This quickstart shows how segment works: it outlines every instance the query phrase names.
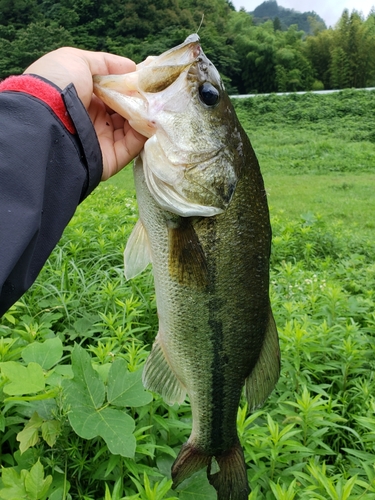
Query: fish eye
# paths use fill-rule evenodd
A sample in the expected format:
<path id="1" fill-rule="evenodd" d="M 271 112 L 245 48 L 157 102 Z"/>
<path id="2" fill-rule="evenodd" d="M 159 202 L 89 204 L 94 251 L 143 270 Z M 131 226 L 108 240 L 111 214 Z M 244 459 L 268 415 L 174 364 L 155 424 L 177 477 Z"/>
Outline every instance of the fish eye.
<path id="1" fill-rule="evenodd" d="M 219 100 L 220 95 L 218 90 L 210 83 L 208 82 L 204 82 L 199 88 L 199 93 L 201 101 L 208 106 L 214 106 Z"/>

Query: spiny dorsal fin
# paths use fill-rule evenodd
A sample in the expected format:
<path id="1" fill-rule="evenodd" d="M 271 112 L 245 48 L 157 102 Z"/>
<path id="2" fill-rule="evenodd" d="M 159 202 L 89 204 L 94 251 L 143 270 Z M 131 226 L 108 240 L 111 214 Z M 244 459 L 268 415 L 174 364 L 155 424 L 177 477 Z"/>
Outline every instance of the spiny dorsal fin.
<path id="1" fill-rule="evenodd" d="M 148 264 L 152 262 L 150 247 L 148 236 L 142 222 L 138 220 L 128 240 L 124 253 L 124 270 L 126 279 L 130 279 L 141 273 L 146 268 Z"/>
<path id="2" fill-rule="evenodd" d="M 206 259 L 201 245 L 193 226 L 192 218 L 181 218 L 179 224 L 175 227 L 168 228 L 169 244 L 169 270 L 171 277 L 177 280 L 180 284 L 202 288 L 208 284 L 208 271 Z"/>
<path id="3" fill-rule="evenodd" d="M 245 384 L 246 396 L 248 403 L 249 411 L 252 411 L 261 406 L 272 391 L 279 377 L 280 371 L 280 353 L 278 335 L 275 322 L 270 308 L 269 316 L 269 320 L 266 334 L 258 362 L 247 379 Z"/>
<path id="4" fill-rule="evenodd" d="M 186 390 L 182 385 L 171 368 L 165 356 L 160 343 L 159 333 L 154 342 L 153 347 L 144 367 L 143 374 L 143 383 L 146 388 L 161 395 L 166 403 L 172 405 L 176 402 L 180 404 L 185 400 Z"/>

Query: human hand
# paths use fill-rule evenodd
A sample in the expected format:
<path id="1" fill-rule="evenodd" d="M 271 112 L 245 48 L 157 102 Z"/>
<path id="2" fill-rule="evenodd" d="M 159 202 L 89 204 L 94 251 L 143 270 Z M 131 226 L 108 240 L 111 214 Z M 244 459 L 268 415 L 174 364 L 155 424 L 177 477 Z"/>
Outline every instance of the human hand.
<path id="1" fill-rule="evenodd" d="M 135 70 L 136 66 L 134 62 L 126 58 L 103 52 L 93 52 L 68 47 L 58 49 L 43 56 L 28 67 L 24 73 L 31 73 L 44 77 L 63 90 L 68 84 L 73 83 L 80 98 L 86 108 L 94 126 L 102 152 L 103 162 L 103 168 L 102 181 L 107 179 L 118 172 L 134 158 L 142 149 L 146 138 L 134 130 L 123 117 L 107 108 L 101 100 L 93 94 L 93 86 L 92 75 L 97 74 L 101 75 L 129 73 Z"/>

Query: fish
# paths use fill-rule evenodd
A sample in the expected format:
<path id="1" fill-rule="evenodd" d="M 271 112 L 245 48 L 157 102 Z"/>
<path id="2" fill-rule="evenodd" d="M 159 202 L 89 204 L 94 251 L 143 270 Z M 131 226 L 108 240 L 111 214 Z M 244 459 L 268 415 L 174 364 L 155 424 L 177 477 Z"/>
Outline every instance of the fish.
<path id="1" fill-rule="evenodd" d="M 134 179 L 139 212 L 139 218 L 128 240 L 124 255 L 126 279 L 131 279 L 152 263 L 159 323 L 159 329 L 143 370 L 143 383 L 146 388 L 161 395 L 167 404 L 182 403 L 188 395 L 192 413 L 192 430 L 188 441 L 182 445 L 171 471 L 174 488 L 197 471 L 206 468 L 208 481 L 216 490 L 218 500 L 246 500 L 250 491 L 245 461 L 236 426 L 238 408 L 244 390 L 249 411 L 260 407 L 272 391 L 280 375 L 280 353 L 278 335 L 269 298 L 269 266 L 271 247 L 271 229 L 267 197 L 258 161 L 249 139 L 239 121 L 218 71 L 204 53 L 198 35 L 193 33 L 181 44 L 155 57 L 150 57 L 138 65 L 133 74 L 94 76 L 94 91 L 107 105 L 127 119 L 133 128 L 148 138 L 141 153 L 134 162 Z"/>

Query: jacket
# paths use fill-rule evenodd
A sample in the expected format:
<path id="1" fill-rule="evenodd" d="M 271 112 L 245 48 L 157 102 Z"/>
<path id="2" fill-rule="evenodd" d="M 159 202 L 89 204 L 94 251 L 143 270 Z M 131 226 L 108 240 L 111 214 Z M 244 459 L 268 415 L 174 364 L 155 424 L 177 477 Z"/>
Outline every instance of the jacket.
<path id="1" fill-rule="evenodd" d="M 22 75 L 9 78 L 0 83 L 0 317 L 8 310 L 33 283 L 48 257 L 60 238 L 64 229 L 73 215 L 79 203 L 90 194 L 99 183 L 102 175 L 102 157 L 96 134 L 90 119 L 72 84 L 62 91 L 50 82 L 34 75 Z"/>

